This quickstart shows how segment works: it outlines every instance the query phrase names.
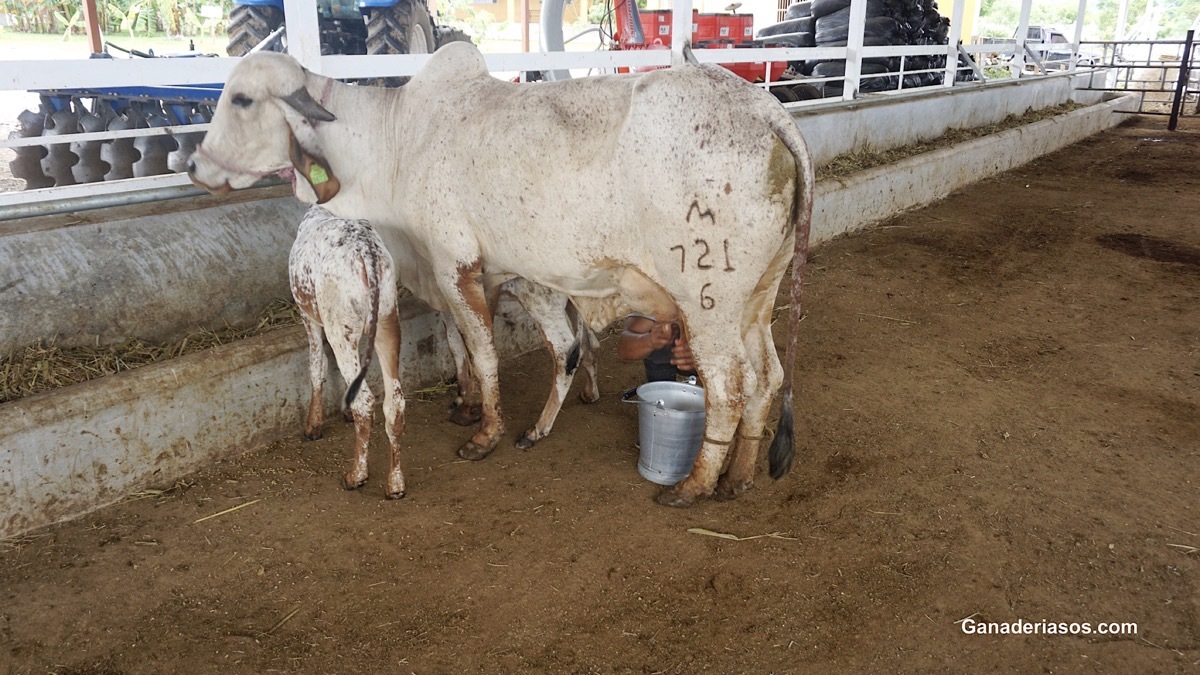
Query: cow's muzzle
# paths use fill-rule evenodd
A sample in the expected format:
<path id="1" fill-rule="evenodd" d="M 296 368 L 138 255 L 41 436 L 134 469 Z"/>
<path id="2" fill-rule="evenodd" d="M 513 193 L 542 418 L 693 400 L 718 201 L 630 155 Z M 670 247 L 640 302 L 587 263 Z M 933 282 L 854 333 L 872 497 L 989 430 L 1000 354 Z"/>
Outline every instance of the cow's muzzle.
<path id="1" fill-rule="evenodd" d="M 197 178 L 194 172 L 194 164 L 189 166 L 188 177 L 195 186 L 205 190 L 211 194 L 218 196 L 224 196 L 232 191 L 232 187 L 228 181 L 218 186 L 211 186 L 203 182 Z"/>

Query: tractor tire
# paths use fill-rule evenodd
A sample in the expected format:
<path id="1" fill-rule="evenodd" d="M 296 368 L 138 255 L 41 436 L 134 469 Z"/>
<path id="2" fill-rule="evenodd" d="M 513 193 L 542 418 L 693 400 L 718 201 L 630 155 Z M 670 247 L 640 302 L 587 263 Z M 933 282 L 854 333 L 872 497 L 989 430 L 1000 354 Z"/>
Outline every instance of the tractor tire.
<path id="1" fill-rule="evenodd" d="M 248 53 L 271 33 L 283 25 L 284 19 L 283 12 L 276 7 L 267 5 L 237 5 L 231 10 L 228 28 L 229 41 L 226 51 L 229 56 L 243 56 Z"/>
<path id="2" fill-rule="evenodd" d="M 407 54 L 430 54 L 437 47 L 429 14 L 423 0 L 400 0 L 391 7 L 372 8 L 366 18 L 367 36 L 367 55 Z M 407 83 L 410 77 L 384 77 L 363 82 L 375 86 L 396 87 Z"/>
<path id="3" fill-rule="evenodd" d="M 436 40 L 436 48 L 440 48 L 446 44 L 453 42 L 464 42 L 473 43 L 473 39 L 464 31 L 448 26 L 440 25 L 435 28 Z"/>
<path id="4" fill-rule="evenodd" d="M 773 94 L 780 103 L 787 103 L 800 101 L 800 99 L 796 92 L 787 86 L 770 87 L 770 93 Z"/>

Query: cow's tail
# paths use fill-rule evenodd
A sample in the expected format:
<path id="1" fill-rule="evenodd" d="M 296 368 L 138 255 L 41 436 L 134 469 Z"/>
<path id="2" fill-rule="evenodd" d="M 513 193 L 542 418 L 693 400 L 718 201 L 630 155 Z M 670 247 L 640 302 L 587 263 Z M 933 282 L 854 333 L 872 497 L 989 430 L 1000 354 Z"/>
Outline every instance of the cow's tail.
<path id="1" fill-rule="evenodd" d="M 347 389 L 344 401 L 344 407 L 349 408 L 359 393 L 374 355 L 379 312 L 382 276 L 381 263 L 381 257 L 375 247 L 367 247 L 364 258 L 360 261 L 363 265 L 364 277 L 370 292 L 370 305 L 366 325 L 367 344 L 361 368 L 359 372 Z"/>
<path id="2" fill-rule="evenodd" d="M 807 260 L 815 180 L 810 156 L 804 139 L 794 122 L 789 118 L 772 117 L 769 121 L 772 130 L 793 156 L 796 167 L 793 199 L 789 225 L 794 231 L 794 252 L 792 267 L 788 337 L 784 365 L 783 392 L 779 422 L 769 452 L 769 473 L 772 478 L 779 479 L 787 473 L 792 463 L 794 453 L 793 414 L 794 368 L 796 357 L 799 327 L 803 314 L 803 278 Z"/>

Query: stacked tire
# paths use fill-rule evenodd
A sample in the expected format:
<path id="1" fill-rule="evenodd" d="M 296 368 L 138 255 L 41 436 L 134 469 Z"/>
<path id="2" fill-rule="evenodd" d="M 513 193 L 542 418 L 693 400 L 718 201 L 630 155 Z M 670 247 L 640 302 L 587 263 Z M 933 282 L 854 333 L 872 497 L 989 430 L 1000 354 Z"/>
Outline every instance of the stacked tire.
<path id="1" fill-rule="evenodd" d="M 864 46 L 927 45 L 944 45 L 948 43 L 949 20 L 938 13 L 936 0 L 866 0 L 866 20 L 864 28 Z M 769 46 L 776 45 L 794 47 L 845 47 L 849 37 L 850 0 L 805 0 L 791 4 L 787 9 L 784 21 L 762 29 L 757 36 Z M 903 82 L 899 81 L 900 57 L 870 58 L 864 60 L 859 88 L 863 93 L 940 84 L 942 80 L 941 72 L 914 73 L 910 71 L 944 68 L 945 56 L 905 57 Z M 844 77 L 845 60 L 809 61 L 798 64 L 797 70 L 815 78 Z M 840 97 L 843 92 L 842 81 L 829 81 L 820 86 L 823 97 Z M 769 36 L 795 34 L 772 41 Z"/>

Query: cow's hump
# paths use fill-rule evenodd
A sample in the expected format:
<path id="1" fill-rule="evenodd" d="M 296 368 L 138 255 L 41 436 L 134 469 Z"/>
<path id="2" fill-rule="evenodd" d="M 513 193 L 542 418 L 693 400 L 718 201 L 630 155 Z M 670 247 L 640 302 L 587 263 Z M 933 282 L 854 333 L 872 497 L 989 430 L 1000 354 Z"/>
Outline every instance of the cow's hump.
<path id="1" fill-rule="evenodd" d="M 488 73 L 485 62 L 478 48 L 473 43 L 457 41 L 449 43 L 437 50 L 418 74 L 416 78 L 425 81 L 435 81 L 460 80 L 473 77 L 487 77 Z"/>

